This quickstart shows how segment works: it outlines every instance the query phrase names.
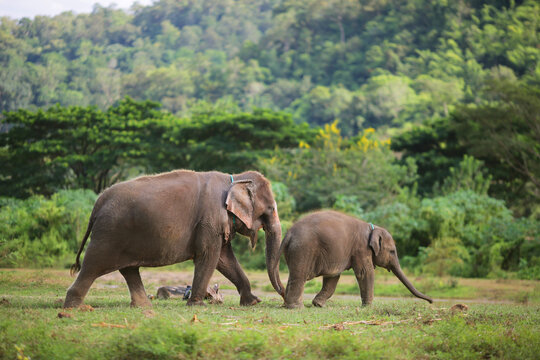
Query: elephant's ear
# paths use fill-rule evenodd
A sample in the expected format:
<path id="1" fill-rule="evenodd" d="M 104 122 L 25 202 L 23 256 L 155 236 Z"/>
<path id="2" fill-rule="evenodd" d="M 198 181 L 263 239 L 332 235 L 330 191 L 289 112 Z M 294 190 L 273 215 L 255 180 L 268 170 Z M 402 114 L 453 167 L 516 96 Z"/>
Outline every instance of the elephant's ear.
<path id="1" fill-rule="evenodd" d="M 380 228 L 374 228 L 371 232 L 368 243 L 371 248 L 376 256 L 378 255 L 381 248 L 382 232 Z"/>
<path id="2" fill-rule="evenodd" d="M 226 201 L 226 207 L 228 211 L 232 213 L 244 223 L 247 228 L 251 229 L 254 209 L 253 203 L 252 180 L 241 180 L 233 183 L 228 193 Z"/>

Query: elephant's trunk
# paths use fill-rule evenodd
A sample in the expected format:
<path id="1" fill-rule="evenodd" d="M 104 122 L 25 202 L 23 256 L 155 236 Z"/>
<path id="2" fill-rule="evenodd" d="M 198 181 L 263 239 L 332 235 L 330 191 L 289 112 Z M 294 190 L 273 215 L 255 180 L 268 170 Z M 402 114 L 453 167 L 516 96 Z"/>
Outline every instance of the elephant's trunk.
<path id="1" fill-rule="evenodd" d="M 284 287 L 280 280 L 279 271 L 280 250 L 281 236 L 281 226 L 276 213 L 274 222 L 264 229 L 266 237 L 266 261 L 267 269 L 270 281 L 274 289 L 283 297 L 284 295 Z"/>
<path id="2" fill-rule="evenodd" d="M 417 297 L 425 300 L 429 302 L 429 303 L 433 303 L 433 300 L 429 297 L 423 294 L 416 289 L 408 279 L 403 272 L 399 266 L 398 266 L 391 268 L 391 270 L 413 295 Z"/>

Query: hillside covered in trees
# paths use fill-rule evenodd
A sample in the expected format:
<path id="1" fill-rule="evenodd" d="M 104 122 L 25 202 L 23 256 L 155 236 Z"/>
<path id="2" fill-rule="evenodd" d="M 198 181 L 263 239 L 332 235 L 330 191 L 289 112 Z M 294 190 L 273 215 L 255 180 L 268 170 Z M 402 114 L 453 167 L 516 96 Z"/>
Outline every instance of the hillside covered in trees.
<path id="1" fill-rule="evenodd" d="M 0 222 L 9 225 L 0 230 L 0 266 L 56 265 L 75 250 L 96 194 L 115 182 L 144 173 L 181 168 L 235 172 L 256 168 L 271 179 L 285 228 L 305 212 L 321 208 L 335 208 L 387 227 L 393 234 L 407 269 L 441 275 L 540 278 L 540 41 L 540 6 L 537 1 L 354 0 L 184 0 L 159 0 L 148 6 L 135 5 L 130 11 L 95 6 L 91 14 L 64 13 L 56 16 L 15 19 L 0 17 Z M 261 248 L 254 256 L 240 238 L 236 245 L 242 264 L 257 268 L 265 265 Z M 37 254 L 48 254 L 38 261 Z"/>
<path id="2" fill-rule="evenodd" d="M 447 115 L 458 104 L 479 102 L 486 79 L 521 80 L 539 84 L 539 4 L 535 1 L 427 1 L 313 0 L 291 1 L 267 0 L 161 0 L 148 7 L 136 6 L 130 12 L 97 6 L 91 14 L 64 13 L 54 17 L 37 16 L 34 20 L 1 18 L 0 26 L 0 110 L 46 108 L 57 103 L 63 106 L 92 104 L 105 109 L 127 95 L 137 100 L 156 100 L 174 114 L 187 115 L 193 105 L 199 101 L 234 103 L 244 110 L 260 107 L 288 111 L 297 120 L 320 126 L 340 118 L 340 127 L 345 135 L 355 135 L 361 127 L 396 126 Z"/>

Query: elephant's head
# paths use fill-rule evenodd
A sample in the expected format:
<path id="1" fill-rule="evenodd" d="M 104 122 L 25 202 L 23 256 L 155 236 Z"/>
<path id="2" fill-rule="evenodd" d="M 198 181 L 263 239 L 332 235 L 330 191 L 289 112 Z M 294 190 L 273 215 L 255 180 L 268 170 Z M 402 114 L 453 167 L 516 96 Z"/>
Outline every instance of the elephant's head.
<path id="1" fill-rule="evenodd" d="M 434 301 L 431 298 L 418 291 L 407 278 L 401 269 L 398 258 L 395 243 L 390 233 L 385 229 L 378 227 L 374 227 L 369 238 L 369 245 L 373 252 L 373 259 L 374 265 L 380 266 L 388 270 L 393 272 L 408 289 L 412 294 L 431 303 Z"/>
<path id="2" fill-rule="evenodd" d="M 262 228 L 265 232 L 266 236 L 266 263 L 269 277 L 273 287 L 280 295 L 284 296 L 284 288 L 279 277 L 279 259 L 280 255 L 279 251 L 281 239 L 281 226 L 278 214 L 277 205 L 274 199 L 269 181 L 263 177 L 260 173 L 251 171 L 233 176 L 233 181 L 227 195 L 226 202 L 227 210 L 234 215 L 241 223 L 235 225 L 235 230 L 244 235 L 250 237 L 252 247 L 256 246 L 258 230 Z"/>

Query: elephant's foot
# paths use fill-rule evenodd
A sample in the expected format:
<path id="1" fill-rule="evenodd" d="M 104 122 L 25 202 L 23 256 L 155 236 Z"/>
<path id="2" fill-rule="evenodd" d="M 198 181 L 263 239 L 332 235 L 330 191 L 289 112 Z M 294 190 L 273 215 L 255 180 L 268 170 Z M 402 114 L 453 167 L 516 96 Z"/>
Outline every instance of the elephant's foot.
<path id="1" fill-rule="evenodd" d="M 364 302 L 363 300 L 362 305 L 363 307 L 368 306 L 372 305 L 371 304 L 371 300 L 370 302 Z"/>
<path id="2" fill-rule="evenodd" d="M 187 306 L 206 306 L 206 305 L 203 300 L 194 300 L 193 298 L 189 298 L 187 302 Z"/>
<path id="3" fill-rule="evenodd" d="M 63 308 L 77 308 L 83 304 L 83 298 L 78 296 L 73 296 L 68 293 L 63 304 Z"/>
<path id="4" fill-rule="evenodd" d="M 297 302 L 299 303 L 285 303 L 284 306 L 285 308 L 292 309 L 299 309 L 304 307 L 304 304 L 301 302 Z"/>
<path id="5" fill-rule="evenodd" d="M 312 304 L 316 307 L 321 307 L 321 308 L 325 306 L 326 302 L 326 300 L 314 298 L 312 301 Z"/>
<path id="6" fill-rule="evenodd" d="M 70 299 L 72 300 L 65 300 L 63 304 L 63 308 L 65 309 L 70 308 L 77 308 L 83 304 L 82 300 L 76 300 Z"/>
<path id="7" fill-rule="evenodd" d="M 260 298 L 252 294 L 250 294 L 246 296 L 241 296 L 240 301 L 240 305 L 243 306 L 250 306 L 255 305 L 261 302 Z"/>
<path id="8" fill-rule="evenodd" d="M 139 300 L 141 299 L 133 300 L 131 301 L 130 306 L 133 307 L 147 308 L 153 306 L 149 299 L 147 297 L 146 299 Z"/>

